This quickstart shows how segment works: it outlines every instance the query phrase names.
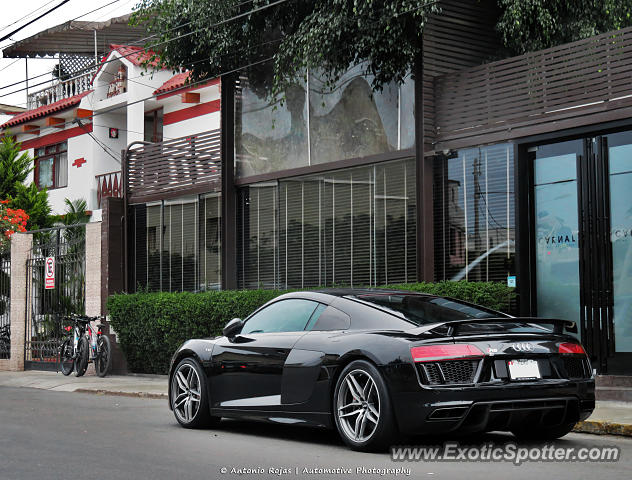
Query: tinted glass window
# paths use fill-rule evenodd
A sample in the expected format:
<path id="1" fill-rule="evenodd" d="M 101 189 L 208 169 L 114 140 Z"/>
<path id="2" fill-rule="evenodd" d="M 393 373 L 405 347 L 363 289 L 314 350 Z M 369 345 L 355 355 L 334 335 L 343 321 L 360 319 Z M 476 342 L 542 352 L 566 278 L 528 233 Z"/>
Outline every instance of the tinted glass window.
<path id="1" fill-rule="evenodd" d="M 276 302 L 261 310 L 248 319 L 243 328 L 241 334 L 257 333 L 280 332 L 288 332 L 303 331 L 313 312 L 319 304 L 316 302 L 300 299 L 289 299 Z"/>
<path id="2" fill-rule="evenodd" d="M 353 297 L 361 301 L 366 302 L 417 325 L 473 318 L 493 318 L 506 317 L 506 315 L 495 311 L 449 299 L 421 295 L 391 294 L 378 294 L 374 295 L 361 295 Z"/>
<path id="3" fill-rule="evenodd" d="M 320 305 L 310 320 L 306 330 L 321 331 L 346 330 L 350 328 L 350 317 L 346 314 L 330 306 Z"/>

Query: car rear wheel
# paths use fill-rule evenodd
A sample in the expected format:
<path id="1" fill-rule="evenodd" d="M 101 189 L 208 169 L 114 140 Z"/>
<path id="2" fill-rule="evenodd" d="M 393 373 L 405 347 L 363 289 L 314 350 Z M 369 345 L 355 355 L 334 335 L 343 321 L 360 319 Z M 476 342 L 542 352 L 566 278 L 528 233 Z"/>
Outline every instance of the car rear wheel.
<path id="1" fill-rule="evenodd" d="M 199 428 L 213 425 L 218 423 L 220 419 L 216 417 L 211 417 L 209 410 L 209 403 L 206 376 L 197 361 L 191 358 L 184 358 L 177 366 L 174 370 L 171 380 L 171 405 L 177 421 L 185 428 Z"/>
<path id="2" fill-rule="evenodd" d="M 519 429 L 512 430 L 512 432 L 517 438 L 527 440 L 554 440 L 562 437 L 572 431 L 576 424 L 575 422 L 552 427 L 531 427 L 525 426 Z"/>
<path id="3" fill-rule="evenodd" d="M 354 450 L 367 451 L 378 451 L 383 450 L 390 446 L 398 433 L 386 384 L 376 367 L 368 361 L 356 360 L 345 367 L 338 379 L 335 389 L 333 404 L 335 424 L 340 435 L 345 443 Z"/>

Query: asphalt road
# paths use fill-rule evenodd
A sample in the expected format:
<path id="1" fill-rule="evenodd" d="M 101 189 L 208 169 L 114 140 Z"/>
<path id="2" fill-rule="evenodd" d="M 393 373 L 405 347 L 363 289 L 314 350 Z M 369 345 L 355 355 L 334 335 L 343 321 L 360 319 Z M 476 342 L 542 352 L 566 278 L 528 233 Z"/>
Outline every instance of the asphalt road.
<path id="1" fill-rule="evenodd" d="M 126 479 L 276 479 L 395 478 L 395 474 L 382 469 L 409 469 L 409 475 L 402 471 L 396 478 L 490 479 L 495 478 L 522 479 L 565 479 L 596 478 L 600 480 L 629 478 L 632 467 L 632 438 L 571 434 L 556 442 L 555 446 L 580 448 L 584 447 L 617 446 L 621 451 L 619 461 L 604 463 L 580 462 L 528 462 L 518 465 L 508 462 L 437 462 L 393 462 L 388 453 L 368 454 L 353 452 L 345 448 L 334 432 L 305 428 L 232 421 L 224 421 L 218 430 L 185 430 L 178 426 L 164 400 L 54 392 L 24 388 L 0 388 L 0 480 L 51 479 Z M 482 446 L 490 442 L 501 445 L 514 439 L 510 435 L 489 434 L 463 440 L 464 444 Z M 431 446 L 440 443 L 435 439 L 415 439 L 414 445 Z M 531 442 L 517 447 L 538 447 Z"/>

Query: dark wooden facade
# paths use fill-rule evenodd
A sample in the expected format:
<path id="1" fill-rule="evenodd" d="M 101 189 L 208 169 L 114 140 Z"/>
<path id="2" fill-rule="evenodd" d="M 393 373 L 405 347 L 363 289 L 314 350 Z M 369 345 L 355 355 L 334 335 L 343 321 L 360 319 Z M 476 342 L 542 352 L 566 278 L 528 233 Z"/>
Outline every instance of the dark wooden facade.
<path id="1" fill-rule="evenodd" d="M 632 98 L 629 86 L 632 69 L 632 27 L 544 50 L 485 64 L 453 74 L 444 74 L 434 79 L 435 123 L 435 142 L 433 147 L 427 150 L 428 155 L 442 150 L 505 141 L 577 127 L 625 119 L 632 116 Z"/>

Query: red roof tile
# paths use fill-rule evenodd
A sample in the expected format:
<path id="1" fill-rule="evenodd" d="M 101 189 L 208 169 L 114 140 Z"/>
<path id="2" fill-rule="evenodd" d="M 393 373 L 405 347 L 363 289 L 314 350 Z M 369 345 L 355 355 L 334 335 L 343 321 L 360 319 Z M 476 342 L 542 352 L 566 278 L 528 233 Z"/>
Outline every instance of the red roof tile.
<path id="1" fill-rule="evenodd" d="M 122 56 L 135 65 L 138 66 L 142 65 L 145 61 L 149 60 L 154 54 L 154 52 L 145 50 L 144 48 L 139 46 L 122 45 L 110 44 L 111 51 L 117 50 Z M 157 63 L 157 60 L 155 60 L 150 64 L 154 67 Z"/>
<path id="2" fill-rule="evenodd" d="M 101 69 L 109 60 L 110 56 L 113 51 L 117 51 L 121 56 L 136 66 L 141 66 L 145 61 L 150 59 L 154 55 L 154 51 L 146 51 L 143 47 L 137 46 L 124 45 L 110 44 L 110 52 L 102 58 L 101 63 L 93 76 L 91 82 L 97 76 Z M 158 60 L 154 59 L 149 65 L 154 66 L 158 65 Z"/>
<path id="3" fill-rule="evenodd" d="M 164 95 L 175 90 L 180 90 L 185 91 L 185 90 L 202 88 L 206 86 L 213 85 L 219 82 L 219 78 L 216 78 L 203 83 L 196 83 L 198 82 L 188 83 L 192 72 L 187 71 L 182 73 L 181 73 L 174 76 L 153 92 L 157 96 Z M 191 87 L 186 88 L 188 84 Z"/>
<path id="4" fill-rule="evenodd" d="M 154 95 L 159 95 L 184 86 L 188 81 L 191 71 L 187 71 L 182 73 L 181 73 L 174 76 L 154 91 Z"/>
<path id="5" fill-rule="evenodd" d="M 8 127 L 28 122 L 35 119 L 47 116 L 53 113 L 65 110 L 79 104 L 82 98 L 92 92 L 89 90 L 80 94 L 64 99 L 58 101 L 51 104 L 40 107 L 36 109 L 30 110 L 16 115 L 0 126 L 0 129 L 4 129 Z"/>

